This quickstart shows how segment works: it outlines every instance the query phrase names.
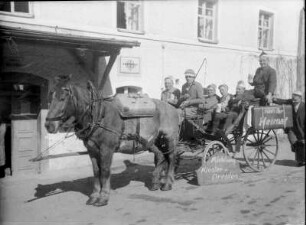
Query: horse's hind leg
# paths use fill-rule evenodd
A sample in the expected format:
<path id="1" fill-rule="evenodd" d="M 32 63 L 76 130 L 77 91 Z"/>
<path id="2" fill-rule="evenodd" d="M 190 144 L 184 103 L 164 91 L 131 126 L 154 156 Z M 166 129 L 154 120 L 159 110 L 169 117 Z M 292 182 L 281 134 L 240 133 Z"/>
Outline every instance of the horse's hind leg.
<path id="1" fill-rule="evenodd" d="M 166 149 L 167 153 L 165 153 L 165 155 L 167 162 L 166 175 L 166 179 L 165 183 L 161 188 L 162 191 L 167 191 L 172 189 L 172 185 L 174 181 L 174 173 L 176 157 L 175 150 L 175 140 L 172 138 L 166 138 L 166 145 L 168 148 Z"/>
<path id="2" fill-rule="evenodd" d="M 94 180 L 93 187 L 93 191 L 88 200 L 86 203 L 88 205 L 93 205 L 98 199 L 100 195 L 101 187 L 99 175 L 100 172 L 98 160 L 100 160 L 96 157 L 92 155 L 94 154 L 89 153 L 93 168 Z"/>
<path id="3" fill-rule="evenodd" d="M 154 191 L 160 189 L 161 185 L 160 182 L 161 172 L 163 168 L 163 164 L 165 161 L 164 156 L 160 150 L 155 146 L 157 145 L 153 145 L 148 149 L 155 154 L 154 155 L 155 168 L 153 172 L 152 185 L 150 189 L 152 191 Z"/>

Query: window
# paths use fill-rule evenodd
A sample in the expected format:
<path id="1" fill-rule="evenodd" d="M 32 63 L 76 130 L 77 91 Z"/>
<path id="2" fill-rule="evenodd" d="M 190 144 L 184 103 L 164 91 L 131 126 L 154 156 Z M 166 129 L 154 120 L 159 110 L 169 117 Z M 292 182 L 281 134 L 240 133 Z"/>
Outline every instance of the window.
<path id="1" fill-rule="evenodd" d="M 117 28 L 122 31 L 127 31 L 131 32 L 142 33 L 143 31 L 143 5 L 141 1 L 118 1 L 117 4 Z"/>
<path id="2" fill-rule="evenodd" d="M 21 1 L 15 2 L 11 1 L 13 2 L 0 2 L 0 12 L 5 13 L 13 14 L 18 15 L 30 15 L 31 11 L 30 13 L 30 3 L 27 1 Z"/>
<path id="3" fill-rule="evenodd" d="M 273 14 L 268 12 L 260 11 L 259 16 L 258 36 L 258 48 L 262 50 L 272 50 L 273 46 Z"/>
<path id="4" fill-rule="evenodd" d="M 217 26 L 216 21 L 217 23 L 217 0 L 199 0 L 198 11 L 198 37 L 202 40 L 208 42 L 217 42 Z"/>

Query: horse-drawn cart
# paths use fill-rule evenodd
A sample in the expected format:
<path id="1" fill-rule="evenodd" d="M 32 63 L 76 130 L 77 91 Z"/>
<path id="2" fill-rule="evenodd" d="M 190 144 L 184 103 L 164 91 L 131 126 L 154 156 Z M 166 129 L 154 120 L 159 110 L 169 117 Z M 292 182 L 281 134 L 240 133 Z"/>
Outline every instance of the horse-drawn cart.
<path id="1" fill-rule="evenodd" d="M 240 150 L 242 150 L 245 167 L 245 170 L 259 172 L 269 168 L 274 164 L 277 158 L 279 144 L 276 129 L 284 128 L 292 126 L 292 110 L 290 106 L 259 106 L 256 104 L 249 107 L 241 112 L 235 125 L 233 131 L 228 134 L 222 130 L 218 130 L 217 134 L 211 135 L 208 131 L 209 127 L 203 125 L 203 119 L 201 115 L 195 118 L 184 120 L 182 125 L 179 146 L 179 154 L 183 159 L 186 152 L 190 152 L 192 156 L 202 158 L 203 164 L 209 160 L 212 156 L 218 152 L 222 152 L 235 158 L 239 155 Z M 190 159 L 190 153 L 188 157 Z"/>
<path id="2" fill-rule="evenodd" d="M 57 81 L 52 94 L 52 99 L 46 120 L 45 127 L 49 133 L 57 133 L 61 127 L 69 126 L 75 128 L 76 136 L 82 140 L 87 149 L 93 165 L 94 181 L 94 189 L 87 202 L 88 205 L 102 206 L 108 203 L 110 192 L 110 170 L 113 154 L 118 148 L 122 140 L 133 140 L 139 142 L 145 149 L 154 153 L 155 165 L 150 190 L 154 191 L 159 189 L 165 191 L 171 190 L 174 178 L 176 153 L 182 156 L 189 151 L 196 157 L 201 156 L 203 164 L 209 164 L 216 154 L 222 152 L 227 155 L 231 152 L 239 151 L 241 145 L 245 160 L 249 167 L 255 171 L 261 171 L 273 165 L 276 159 L 278 151 L 278 142 L 276 132 L 272 129 L 288 126 L 292 123 L 292 110 L 276 106 L 270 107 L 258 107 L 254 106 L 251 126 L 244 131 L 243 121 L 247 120 L 245 106 L 239 116 L 236 129 L 228 135 L 220 131 L 218 135 L 211 135 L 206 132 L 202 118 L 185 119 L 180 126 L 182 132 L 181 139 L 177 146 L 177 136 L 179 132 L 179 116 L 175 108 L 164 102 L 144 96 L 129 96 L 119 95 L 112 98 L 104 99 L 99 96 L 91 82 L 88 83 L 87 89 L 71 83 L 69 77 L 57 77 Z M 41 154 L 32 161 L 37 161 L 49 158 Z"/>

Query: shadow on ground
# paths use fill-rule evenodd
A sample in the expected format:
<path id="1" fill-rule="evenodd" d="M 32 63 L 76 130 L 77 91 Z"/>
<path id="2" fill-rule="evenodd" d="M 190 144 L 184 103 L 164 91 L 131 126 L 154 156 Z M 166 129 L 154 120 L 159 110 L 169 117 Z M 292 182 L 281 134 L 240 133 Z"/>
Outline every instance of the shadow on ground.
<path id="1" fill-rule="evenodd" d="M 295 160 L 289 160 L 283 159 L 285 160 L 276 160 L 275 165 L 279 165 L 291 167 L 297 167 L 297 164 Z"/>
<path id="2" fill-rule="evenodd" d="M 84 178 L 70 181 L 64 181 L 56 183 L 43 185 L 39 183 L 36 188 L 36 192 L 33 199 L 28 200 L 25 202 L 31 202 L 39 199 L 58 194 L 65 192 L 69 192 L 71 191 L 75 192 L 79 192 L 87 196 L 91 195 L 93 184 L 93 177 Z M 145 187 L 149 188 L 151 184 L 152 173 L 155 167 L 151 166 L 141 165 L 133 163 L 128 160 L 125 160 L 126 169 L 122 172 L 117 174 L 112 174 L 111 181 L 111 186 L 113 190 L 127 186 L 132 181 L 136 181 L 144 183 Z"/>
<path id="3" fill-rule="evenodd" d="M 200 168 L 202 164 L 200 158 L 182 158 L 179 163 L 179 165 L 176 171 L 175 175 L 175 179 L 178 180 L 182 179 L 186 180 L 188 184 L 194 185 L 198 185 L 197 175 L 196 174 L 196 170 Z"/>

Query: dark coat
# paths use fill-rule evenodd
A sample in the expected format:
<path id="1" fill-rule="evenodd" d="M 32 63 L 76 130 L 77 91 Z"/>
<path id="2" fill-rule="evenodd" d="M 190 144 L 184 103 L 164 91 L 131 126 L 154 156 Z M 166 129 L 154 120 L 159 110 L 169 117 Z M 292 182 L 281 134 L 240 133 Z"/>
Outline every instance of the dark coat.
<path id="1" fill-rule="evenodd" d="M 196 107 L 199 105 L 197 104 L 203 103 L 205 99 L 204 98 L 203 88 L 201 84 L 195 81 L 190 87 L 186 82 L 182 87 L 181 97 L 178 104 L 179 106 L 183 101 L 187 100 L 189 101 L 189 105 L 192 106 Z M 186 93 L 188 96 L 188 98 L 185 97 Z"/>
<path id="2" fill-rule="evenodd" d="M 301 102 L 298 108 L 297 112 L 295 112 L 294 107 L 292 100 L 293 99 L 275 99 L 273 102 L 277 104 L 288 104 L 292 105 L 292 107 L 293 113 L 292 111 L 293 119 L 293 127 L 292 129 L 297 138 L 297 140 L 304 140 L 305 138 L 305 103 L 303 102 Z"/>
<path id="3" fill-rule="evenodd" d="M 255 75 L 253 79 L 253 83 L 250 84 L 253 86 L 254 86 L 254 94 L 256 98 L 261 98 L 268 94 L 270 92 L 272 95 L 275 92 L 277 83 L 276 76 L 276 71 L 272 68 L 269 66 L 263 68 L 261 67 L 259 67 L 256 71 Z"/>
<path id="4" fill-rule="evenodd" d="M 244 91 L 244 93 L 240 95 L 234 94 L 236 95 L 231 96 L 231 98 L 228 103 L 228 107 L 227 111 L 233 111 L 239 114 L 241 109 L 241 106 L 247 104 L 248 104 L 255 99 L 254 95 L 250 92 L 248 91 Z"/>

